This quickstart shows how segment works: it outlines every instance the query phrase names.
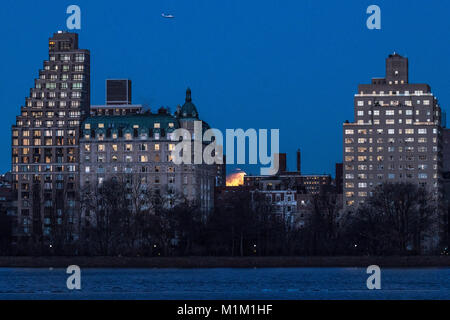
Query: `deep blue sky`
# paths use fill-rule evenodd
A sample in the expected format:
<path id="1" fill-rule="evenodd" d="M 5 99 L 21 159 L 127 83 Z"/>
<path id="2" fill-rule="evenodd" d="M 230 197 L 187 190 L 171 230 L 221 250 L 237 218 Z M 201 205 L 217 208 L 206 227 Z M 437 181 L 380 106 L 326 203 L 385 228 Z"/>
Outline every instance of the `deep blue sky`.
<path id="1" fill-rule="evenodd" d="M 409 58 L 410 82 L 429 82 L 445 111 L 450 102 L 450 31 L 450 1 L 379 1 L 260 0 L 256 1 L 230 0 L 74 1 L 8 1 L 3 1 L 0 16 L 0 34 L 2 41 L 0 69 L 1 76 L 0 103 L 3 113 L 0 119 L 0 150 L 0 172 L 10 169 L 10 129 L 43 62 L 48 57 L 47 39 L 55 32 L 66 28 L 66 7 L 71 4 L 80 5 L 82 13 L 82 28 L 80 32 L 80 47 L 91 50 L 91 99 L 93 104 L 103 104 L 105 78 L 130 77 L 133 82 L 133 102 L 149 104 L 153 110 L 164 104 L 173 108 L 184 102 L 185 87 L 189 86 L 201 117 L 215 128 L 280 128 L 280 151 L 288 153 L 288 167 L 295 169 L 295 150 L 300 147 L 302 151 L 302 171 L 306 173 L 334 173 L 334 163 L 342 161 L 342 121 L 353 119 L 353 97 L 359 83 L 368 83 L 372 77 L 384 77 L 384 60 L 393 50 Z M 367 30 L 365 9 L 373 3 L 381 7 L 382 30 Z M 176 15 L 175 19 L 161 18 L 162 11 Z M 244 167 L 252 173 L 260 172 L 255 168 Z"/>

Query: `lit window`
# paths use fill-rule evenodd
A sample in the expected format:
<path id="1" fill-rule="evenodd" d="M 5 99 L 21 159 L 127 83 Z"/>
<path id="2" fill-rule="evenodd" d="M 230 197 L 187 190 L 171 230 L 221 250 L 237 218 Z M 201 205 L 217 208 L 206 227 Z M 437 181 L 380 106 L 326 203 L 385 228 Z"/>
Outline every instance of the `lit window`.
<path id="1" fill-rule="evenodd" d="M 419 129 L 418 130 L 418 134 L 426 134 L 427 133 L 427 129 L 425 128 L 421 128 Z"/>

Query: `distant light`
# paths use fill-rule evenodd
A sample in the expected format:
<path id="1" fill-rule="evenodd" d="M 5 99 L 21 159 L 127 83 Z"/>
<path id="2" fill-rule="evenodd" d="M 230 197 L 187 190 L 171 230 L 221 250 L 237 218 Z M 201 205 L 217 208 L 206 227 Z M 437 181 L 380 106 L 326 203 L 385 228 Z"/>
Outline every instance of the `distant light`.
<path id="1" fill-rule="evenodd" d="M 246 173 L 242 171 L 240 172 L 232 173 L 226 177 L 226 186 L 240 186 L 244 184 L 244 177 L 246 174 Z"/>

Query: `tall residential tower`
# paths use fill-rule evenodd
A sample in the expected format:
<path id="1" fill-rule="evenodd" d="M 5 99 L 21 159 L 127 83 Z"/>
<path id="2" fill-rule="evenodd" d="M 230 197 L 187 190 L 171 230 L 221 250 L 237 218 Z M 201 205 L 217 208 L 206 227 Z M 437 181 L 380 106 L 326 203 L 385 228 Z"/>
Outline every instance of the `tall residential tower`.
<path id="1" fill-rule="evenodd" d="M 18 193 L 18 216 L 16 230 L 18 236 L 43 236 L 51 239 L 59 228 L 65 227 L 65 233 L 76 224 L 79 177 L 79 130 L 81 121 L 89 115 L 90 97 L 90 54 L 88 50 L 78 48 L 78 34 L 58 31 L 49 40 L 49 57 L 44 63 L 25 103 L 16 119 L 16 124 L 12 126 L 12 157 L 13 187 Z"/>
<path id="2" fill-rule="evenodd" d="M 371 84 L 362 84 L 358 86 L 358 92 L 354 98 L 354 123 L 345 122 L 343 126 L 344 140 L 344 184 L 344 207 L 353 208 L 364 201 L 370 194 L 372 187 L 384 182 L 409 182 L 423 186 L 437 196 L 440 194 L 440 185 L 442 161 L 441 150 L 441 111 L 436 98 L 432 93 L 429 84 L 411 84 L 408 80 L 408 59 L 395 53 L 386 58 L 386 78 L 373 78 Z"/>

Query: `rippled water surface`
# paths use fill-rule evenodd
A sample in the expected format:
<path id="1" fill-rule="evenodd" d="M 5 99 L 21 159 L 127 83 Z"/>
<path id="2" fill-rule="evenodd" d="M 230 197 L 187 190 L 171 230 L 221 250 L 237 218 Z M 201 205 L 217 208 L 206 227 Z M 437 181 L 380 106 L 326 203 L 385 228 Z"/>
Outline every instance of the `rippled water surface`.
<path id="1" fill-rule="evenodd" d="M 68 290 L 66 286 L 67 275 L 64 269 L 0 268 L 0 299 L 450 299 L 450 268 L 396 269 L 381 269 L 381 290 L 368 290 L 366 286 L 367 275 L 365 268 L 274 268 L 252 269 L 229 269 L 225 268 L 211 269 L 81 269 L 81 290 Z"/>

